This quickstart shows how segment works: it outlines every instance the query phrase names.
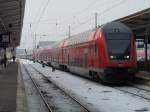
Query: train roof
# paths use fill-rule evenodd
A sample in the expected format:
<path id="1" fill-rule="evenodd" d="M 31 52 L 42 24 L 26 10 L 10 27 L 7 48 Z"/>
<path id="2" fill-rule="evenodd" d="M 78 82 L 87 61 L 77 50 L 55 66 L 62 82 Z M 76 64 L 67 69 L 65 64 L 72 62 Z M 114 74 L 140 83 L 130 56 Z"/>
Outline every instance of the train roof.
<path id="1" fill-rule="evenodd" d="M 132 30 L 128 27 L 122 23 L 118 22 L 112 22 L 105 24 L 101 26 L 101 30 L 102 29 L 104 33 L 112 33 L 116 32 L 127 33 L 132 33 Z"/>
<path id="2" fill-rule="evenodd" d="M 114 33 L 115 29 L 116 30 L 122 33 L 132 33 L 131 29 L 125 25 L 119 22 L 109 22 L 111 23 L 107 23 L 101 26 L 96 30 L 97 29 L 92 29 L 78 34 L 71 36 L 71 37 L 64 40 L 65 41 L 63 45 L 64 46 L 68 46 L 82 43 L 87 42 L 88 42 L 95 39 L 96 38 L 92 38 L 95 36 L 93 36 L 96 31 L 100 31 L 102 29 L 104 33 Z"/>
<path id="3" fill-rule="evenodd" d="M 70 37 L 58 42 L 51 47 L 54 48 L 58 48 L 58 47 L 60 48 L 68 46 L 73 46 L 71 45 L 79 44 L 87 42 L 94 40 L 95 40 L 94 35 L 96 31 L 98 31 L 103 30 L 105 34 L 106 32 L 109 33 L 114 33 L 115 30 L 119 30 L 119 32 L 126 33 L 132 33 L 131 29 L 125 25 L 119 22 L 109 22 L 111 23 L 107 23 L 101 26 L 97 29 L 91 29 L 87 31 L 71 36 Z"/>
<path id="4" fill-rule="evenodd" d="M 64 46 L 68 46 L 82 43 L 86 42 L 91 41 L 91 40 L 90 36 L 91 38 L 92 34 L 93 36 L 96 30 L 95 29 L 91 29 L 93 30 L 90 30 L 77 34 L 70 37 L 64 40 Z"/>

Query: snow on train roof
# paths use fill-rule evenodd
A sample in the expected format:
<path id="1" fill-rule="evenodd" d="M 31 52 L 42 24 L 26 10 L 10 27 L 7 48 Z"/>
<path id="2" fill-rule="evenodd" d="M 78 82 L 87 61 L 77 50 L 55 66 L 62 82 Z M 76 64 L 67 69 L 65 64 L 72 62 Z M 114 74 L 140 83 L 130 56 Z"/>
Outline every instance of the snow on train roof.
<path id="1" fill-rule="evenodd" d="M 61 41 L 60 41 L 56 42 L 56 43 L 52 45 L 52 48 L 56 48 L 60 47 L 61 43 Z"/>
<path id="2" fill-rule="evenodd" d="M 77 44 L 87 42 L 89 41 L 90 33 L 91 35 L 93 31 L 94 33 L 94 29 L 93 29 L 91 30 L 90 30 L 77 34 L 70 37 L 64 40 L 64 46 L 68 46 Z"/>

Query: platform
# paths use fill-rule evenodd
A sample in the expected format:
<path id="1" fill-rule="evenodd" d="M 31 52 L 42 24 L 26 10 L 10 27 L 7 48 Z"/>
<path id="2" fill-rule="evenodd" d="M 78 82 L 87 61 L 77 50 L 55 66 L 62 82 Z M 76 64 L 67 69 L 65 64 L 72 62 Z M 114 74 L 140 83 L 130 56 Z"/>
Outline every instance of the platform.
<path id="1" fill-rule="evenodd" d="M 22 83 L 19 70 L 19 65 L 20 64 L 16 63 L 9 62 L 9 63 L 5 69 L 2 65 L 0 68 L 0 112 L 25 112 L 26 110 L 26 101 L 23 83 Z"/>

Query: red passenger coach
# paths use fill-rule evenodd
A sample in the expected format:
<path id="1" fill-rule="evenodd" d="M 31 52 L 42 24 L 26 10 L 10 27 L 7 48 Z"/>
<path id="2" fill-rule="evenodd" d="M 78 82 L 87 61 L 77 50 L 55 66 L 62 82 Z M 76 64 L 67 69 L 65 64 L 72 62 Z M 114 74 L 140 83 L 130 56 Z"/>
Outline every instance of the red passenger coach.
<path id="1" fill-rule="evenodd" d="M 87 31 L 70 37 L 58 43 L 55 47 L 51 49 L 52 51 L 52 57 L 50 60 L 52 66 L 75 73 L 82 76 L 90 78 L 94 80 L 100 80 L 104 82 L 113 83 L 118 83 L 123 82 L 129 79 L 132 74 L 128 71 L 136 67 L 136 58 L 135 43 L 134 36 L 132 32 L 128 27 L 121 23 L 116 22 L 112 22 L 101 26 L 100 28 Z"/>

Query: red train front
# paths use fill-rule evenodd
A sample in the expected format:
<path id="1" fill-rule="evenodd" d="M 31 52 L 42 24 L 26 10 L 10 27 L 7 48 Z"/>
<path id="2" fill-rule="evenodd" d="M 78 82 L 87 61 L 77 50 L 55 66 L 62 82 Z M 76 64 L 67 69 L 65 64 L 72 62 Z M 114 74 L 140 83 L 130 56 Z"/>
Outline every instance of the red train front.
<path id="1" fill-rule="evenodd" d="M 58 43 L 55 47 L 51 49 L 51 58 L 49 61 L 53 67 L 64 69 L 65 70 L 90 78 L 94 80 L 102 80 L 103 82 L 116 83 L 124 82 L 124 81 L 128 80 L 131 74 L 129 71 L 134 68 L 136 67 L 136 60 L 135 43 L 134 36 L 132 32 L 128 27 L 121 23 L 116 22 L 112 22 L 104 25 L 97 29 L 90 30 L 70 37 Z"/>
<path id="2" fill-rule="evenodd" d="M 128 80 L 132 74 L 128 71 L 131 71 L 129 70 L 136 67 L 136 56 L 135 43 L 134 36 L 131 30 L 126 26 L 120 23 L 109 23 L 101 27 L 100 37 L 98 41 L 99 49 L 99 58 L 101 62 L 99 67 L 104 69 L 103 74 L 99 76 L 102 77 L 103 81 L 110 82 L 119 82 Z"/>

